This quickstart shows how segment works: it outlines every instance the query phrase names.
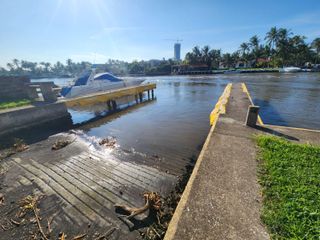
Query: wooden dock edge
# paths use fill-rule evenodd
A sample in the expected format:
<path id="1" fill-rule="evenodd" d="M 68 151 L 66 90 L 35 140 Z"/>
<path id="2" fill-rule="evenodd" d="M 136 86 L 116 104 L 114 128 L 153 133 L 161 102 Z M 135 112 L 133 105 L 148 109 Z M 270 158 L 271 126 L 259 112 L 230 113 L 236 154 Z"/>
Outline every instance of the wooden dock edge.
<path id="1" fill-rule="evenodd" d="M 247 94 L 249 101 L 250 99 L 251 105 L 255 105 L 254 104 L 253 102 L 250 94 L 245 83 L 241 83 L 241 85 L 244 93 L 245 92 Z M 258 117 L 258 122 L 260 125 L 264 125 L 264 124 L 259 114 Z"/>
<path id="2" fill-rule="evenodd" d="M 197 176 L 199 168 L 203 160 L 204 154 L 208 147 L 211 137 L 211 136 L 214 131 L 217 122 L 219 118 L 220 114 L 224 114 L 226 110 L 226 106 L 228 102 L 232 87 L 232 83 L 229 83 L 222 94 L 210 115 L 210 121 L 211 127 L 208 135 L 200 153 L 193 170 L 191 175 L 185 188 L 172 218 L 169 224 L 167 231 L 165 235 L 164 240 L 169 240 L 174 239 L 178 224 L 180 218 L 185 207 L 191 191 L 196 176 Z"/>
<path id="3" fill-rule="evenodd" d="M 91 105 L 97 103 L 106 103 L 110 100 L 114 100 L 118 98 L 129 96 L 135 96 L 140 94 L 146 91 L 152 91 L 152 95 L 153 95 L 153 91 L 156 87 L 156 83 L 148 83 L 150 84 L 145 84 L 137 86 L 123 88 L 106 92 L 92 94 L 80 97 L 72 98 L 63 100 L 60 102 L 64 102 L 67 107 L 86 106 Z"/>

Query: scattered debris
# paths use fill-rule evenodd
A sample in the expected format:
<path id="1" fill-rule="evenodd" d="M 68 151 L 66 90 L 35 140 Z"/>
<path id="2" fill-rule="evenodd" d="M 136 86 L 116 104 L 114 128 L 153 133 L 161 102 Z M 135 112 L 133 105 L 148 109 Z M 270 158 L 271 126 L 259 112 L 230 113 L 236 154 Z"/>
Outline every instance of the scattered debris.
<path id="1" fill-rule="evenodd" d="M 183 192 L 185 187 L 192 172 L 193 167 L 191 163 L 186 168 L 186 172 L 179 179 L 174 191 L 173 191 L 165 198 L 161 199 L 162 205 L 161 203 L 160 209 L 156 211 L 155 215 L 155 220 L 145 231 L 140 234 L 146 240 L 158 240 L 163 239 L 169 224 L 169 223 L 180 200 L 182 192 Z"/>
<path id="2" fill-rule="evenodd" d="M 38 214 L 39 210 L 37 207 L 38 202 L 43 196 L 44 195 L 34 196 L 28 195 L 28 196 L 24 198 L 19 202 L 20 206 L 21 214 L 18 215 L 23 216 L 29 211 L 32 211 L 35 217 L 40 234 L 41 232 L 42 237 L 44 240 L 48 240 L 47 236 L 46 235 L 43 231 L 40 221 L 40 218 Z"/>
<path id="3" fill-rule="evenodd" d="M 4 204 L 4 194 L 0 193 L 0 206 Z"/>
<path id="4" fill-rule="evenodd" d="M 109 230 L 103 235 L 99 236 L 93 240 L 101 240 L 108 239 L 108 237 L 112 235 L 117 229 L 118 228 L 114 227 Z"/>
<path id="5" fill-rule="evenodd" d="M 138 208 L 134 208 L 124 205 L 115 205 L 116 210 L 117 209 L 121 209 L 127 213 L 130 215 L 123 215 L 118 217 L 125 222 L 131 230 L 131 228 L 135 225 L 129 220 L 132 218 L 149 210 L 159 211 L 161 207 L 161 199 L 160 195 L 154 192 L 147 192 L 143 194 L 143 196 L 145 200 L 145 205 L 142 207 Z"/>
<path id="6" fill-rule="evenodd" d="M 132 208 L 125 205 L 115 205 L 115 208 L 120 208 L 124 210 L 126 212 L 131 214 L 128 217 L 127 215 L 127 219 L 133 218 L 135 216 L 143 213 L 149 209 L 159 210 L 161 206 L 161 200 L 160 195 L 154 192 L 145 192 L 143 196 L 145 200 L 145 204 L 143 207 L 137 208 Z"/>
<path id="7" fill-rule="evenodd" d="M 100 146 L 111 147 L 109 148 L 114 148 L 116 144 L 116 139 L 113 137 L 109 137 L 102 139 L 99 143 Z"/>
<path id="8" fill-rule="evenodd" d="M 18 226 L 20 226 L 21 222 L 16 221 L 12 219 L 9 220 L 15 225 Z"/>
<path id="9" fill-rule="evenodd" d="M 26 150 L 30 148 L 29 147 L 27 144 L 26 145 L 22 139 L 15 139 L 15 144 L 14 142 L 13 148 L 15 151 L 16 152 L 21 152 Z"/>
<path id="10" fill-rule="evenodd" d="M 15 142 L 12 147 L 5 151 L 0 154 L 0 160 L 2 160 L 11 156 L 19 152 L 22 152 L 30 148 L 29 147 L 27 144 L 26 145 L 22 139 L 15 139 Z"/>
<path id="11" fill-rule="evenodd" d="M 66 236 L 63 232 L 59 234 L 59 240 L 65 240 Z"/>
<path id="12" fill-rule="evenodd" d="M 71 240 L 80 240 L 84 238 L 87 234 L 82 234 L 80 235 L 76 236 Z"/>
<path id="13" fill-rule="evenodd" d="M 54 150 L 58 150 L 63 148 L 75 141 L 76 137 L 73 141 L 67 140 L 61 140 L 61 139 L 56 141 L 53 145 L 51 149 Z"/>

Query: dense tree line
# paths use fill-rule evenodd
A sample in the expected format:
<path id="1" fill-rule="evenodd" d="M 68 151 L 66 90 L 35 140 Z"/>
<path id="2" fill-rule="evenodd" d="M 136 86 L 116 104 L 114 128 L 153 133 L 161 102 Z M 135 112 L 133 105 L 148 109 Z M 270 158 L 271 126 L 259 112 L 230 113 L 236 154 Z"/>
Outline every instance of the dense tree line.
<path id="1" fill-rule="evenodd" d="M 320 38 L 314 39 L 310 44 L 306 43 L 306 36 L 294 35 L 289 29 L 272 27 L 265 37 L 263 42 L 256 34 L 247 41 L 241 44 L 238 50 L 233 53 L 228 53 L 222 54 L 221 50 L 212 49 L 208 46 L 204 46 L 203 48 L 195 47 L 191 51 L 186 54 L 184 62 L 188 64 L 205 64 L 209 67 L 215 68 L 219 68 L 219 66 L 232 67 L 236 67 L 238 62 L 243 62 L 243 66 L 258 67 L 272 67 L 295 66 L 304 66 L 307 62 L 312 63 L 320 63 Z"/>
<path id="2" fill-rule="evenodd" d="M 92 64 L 88 62 L 80 62 L 78 63 L 74 62 L 70 59 L 67 60 L 65 64 L 58 61 L 54 64 L 47 62 L 40 62 L 40 63 L 23 60 L 13 59 L 12 62 L 7 64 L 7 69 L 0 67 L 0 75 L 23 75 L 28 76 L 32 78 L 51 77 L 72 77 L 76 76 L 80 74 L 85 70 L 91 68 Z M 107 71 L 119 76 L 133 74 L 133 75 L 140 74 L 153 75 L 170 74 L 171 70 L 171 66 L 175 63 L 171 59 L 165 60 L 133 61 L 130 63 L 124 61 L 114 60 L 109 59 L 105 64 L 98 64 L 98 71 Z"/>
<path id="3" fill-rule="evenodd" d="M 66 62 L 66 64 L 64 64 L 59 61 L 54 64 L 47 62 L 40 62 L 40 63 L 23 60 L 13 59 L 11 63 L 7 63 L 7 69 L 0 67 L 0 75 L 24 75 L 34 77 L 43 77 L 58 76 L 56 77 L 63 76 L 72 76 L 78 74 L 91 65 L 89 62 L 84 62 L 76 63 L 69 59 Z"/>

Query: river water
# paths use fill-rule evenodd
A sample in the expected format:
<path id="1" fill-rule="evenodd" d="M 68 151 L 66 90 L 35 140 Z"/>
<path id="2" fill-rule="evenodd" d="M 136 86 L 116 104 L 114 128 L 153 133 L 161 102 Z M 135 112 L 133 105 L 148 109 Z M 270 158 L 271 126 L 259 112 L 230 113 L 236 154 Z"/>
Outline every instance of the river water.
<path id="1" fill-rule="evenodd" d="M 272 73 L 263 74 L 232 74 L 201 76 L 176 76 L 148 77 L 145 81 L 158 83 L 155 92 L 156 100 L 137 105 L 112 115 L 101 117 L 97 120 L 83 124 L 77 129 L 89 136 L 103 138 L 112 136 L 116 138 L 121 150 L 117 152 L 120 159 L 124 152 L 128 160 L 128 155 L 134 160 L 149 164 L 147 160 L 150 156 L 167 163 L 174 162 L 181 162 L 165 169 L 176 174 L 180 174 L 189 161 L 196 158 L 209 131 L 209 115 L 227 83 L 232 82 L 245 82 L 253 98 L 254 103 L 261 107 L 260 114 L 264 123 L 297 127 L 320 129 L 320 73 L 292 73 L 288 74 Z M 73 122 L 78 123 L 96 116 L 97 112 L 95 107 L 80 110 L 70 110 Z M 55 79 L 56 84 L 62 85 L 70 79 Z"/>

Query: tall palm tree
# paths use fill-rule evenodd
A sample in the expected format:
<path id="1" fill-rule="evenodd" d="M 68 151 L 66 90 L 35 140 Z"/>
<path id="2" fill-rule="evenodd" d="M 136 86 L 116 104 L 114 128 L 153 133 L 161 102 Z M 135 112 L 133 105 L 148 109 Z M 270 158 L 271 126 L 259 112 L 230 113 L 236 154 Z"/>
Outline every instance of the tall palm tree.
<path id="1" fill-rule="evenodd" d="M 201 49 L 202 61 L 207 64 L 208 67 L 211 67 L 211 60 L 209 55 L 210 49 L 211 48 L 207 45 L 205 46 Z"/>
<path id="2" fill-rule="evenodd" d="M 197 46 L 195 46 L 192 50 L 192 52 L 194 55 L 196 62 L 199 63 L 201 62 L 202 54 L 199 47 Z"/>
<path id="3" fill-rule="evenodd" d="M 11 63 L 7 63 L 7 66 L 11 72 L 12 71 L 14 70 L 14 65 Z"/>
<path id="4" fill-rule="evenodd" d="M 252 56 L 253 54 L 255 61 L 258 57 L 259 53 L 259 46 L 260 40 L 257 35 L 254 35 L 254 36 L 250 38 L 249 43 L 250 48 L 251 46 Z"/>
<path id="5" fill-rule="evenodd" d="M 243 42 L 240 46 L 240 49 L 239 49 L 242 55 L 242 57 L 246 57 L 245 56 L 248 52 L 250 48 L 249 49 L 249 44 L 244 42 L 244 44 Z"/>
<path id="6" fill-rule="evenodd" d="M 315 51 L 317 54 L 317 55 L 315 59 L 315 63 L 317 63 L 317 60 L 320 56 L 320 38 L 317 38 L 313 40 L 311 44 L 311 46 Z"/>
<path id="7" fill-rule="evenodd" d="M 255 35 L 251 37 L 249 41 L 249 45 L 255 50 L 259 48 L 259 44 L 260 40 L 257 35 Z"/>
<path id="8" fill-rule="evenodd" d="M 288 41 L 291 35 L 293 34 L 290 29 L 282 28 L 281 27 L 278 31 L 278 36 L 279 40 L 286 41 Z"/>
<path id="9" fill-rule="evenodd" d="M 20 68 L 20 61 L 17 59 L 13 59 L 13 63 L 16 67 L 16 70 L 19 70 Z"/>
<path id="10" fill-rule="evenodd" d="M 316 52 L 318 56 L 320 53 L 320 38 L 317 38 L 313 40 L 311 44 L 312 47 Z"/>
<path id="11" fill-rule="evenodd" d="M 273 50 L 279 39 L 279 36 L 278 31 L 276 27 L 272 27 L 269 32 L 267 32 L 265 39 L 266 41 L 267 39 L 267 44 L 268 44 L 271 50 Z"/>

